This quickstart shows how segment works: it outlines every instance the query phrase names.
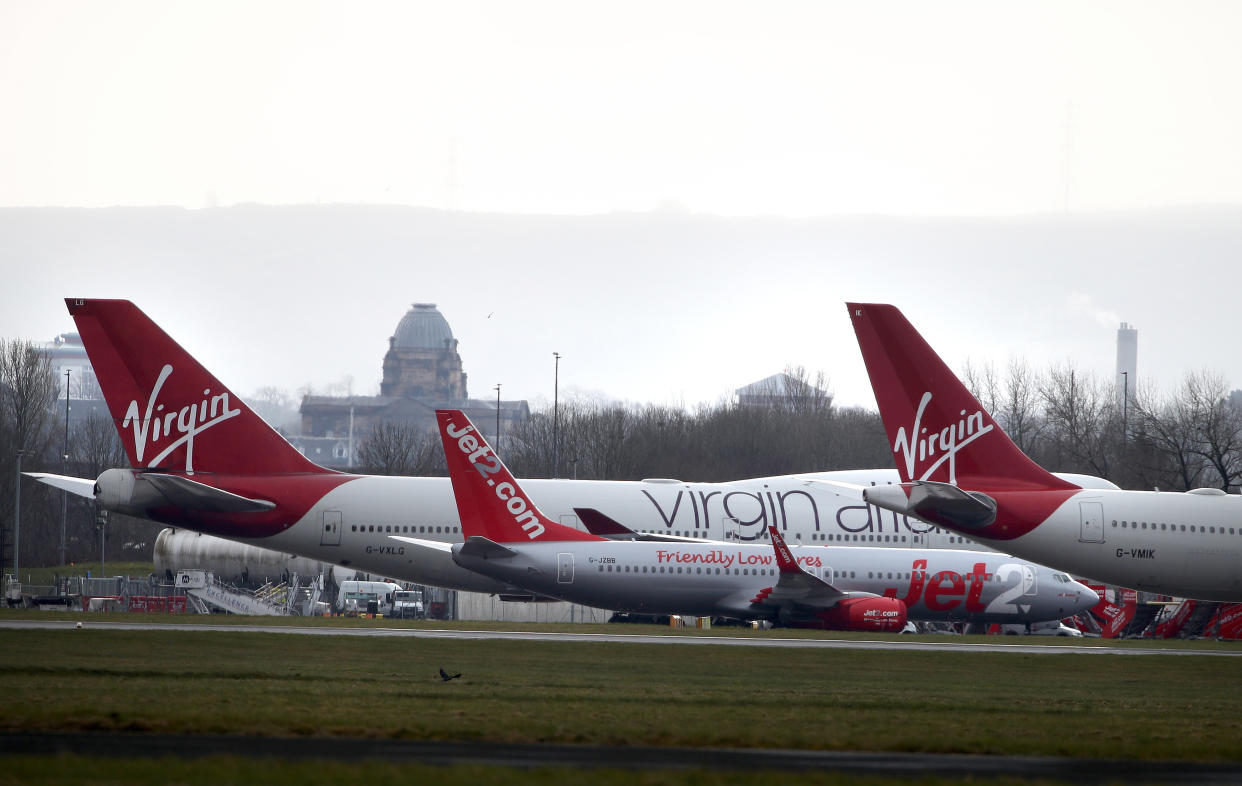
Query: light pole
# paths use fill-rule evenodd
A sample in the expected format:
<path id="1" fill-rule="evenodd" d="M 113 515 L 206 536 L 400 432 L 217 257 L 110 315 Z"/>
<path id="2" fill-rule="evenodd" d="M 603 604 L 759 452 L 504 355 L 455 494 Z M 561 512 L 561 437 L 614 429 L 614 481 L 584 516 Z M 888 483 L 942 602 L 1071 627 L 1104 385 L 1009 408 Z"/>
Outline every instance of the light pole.
<path id="1" fill-rule="evenodd" d="M 495 449 L 498 455 L 499 450 L 500 434 L 500 401 L 501 383 L 497 383 L 494 389 L 495 389 L 497 395 L 496 402 L 496 422 L 495 431 L 496 447 Z"/>
<path id="2" fill-rule="evenodd" d="M 21 462 L 25 450 L 18 450 L 16 454 L 15 504 L 14 525 L 13 562 L 13 569 L 14 581 L 20 584 L 19 564 L 20 542 L 20 523 L 21 519 L 20 494 Z"/>
<path id="3" fill-rule="evenodd" d="M 558 352 L 553 352 L 554 360 L 554 417 L 553 440 L 553 478 L 559 477 L 559 424 L 558 401 L 559 379 L 559 360 L 561 356 Z"/>
<path id="4" fill-rule="evenodd" d="M 65 369 L 66 383 L 65 412 L 64 448 L 62 464 L 62 474 L 68 475 L 67 466 L 69 455 L 69 433 L 70 379 L 71 369 Z M 62 517 L 60 537 L 60 564 L 65 565 L 67 506 L 67 490 L 62 490 Z"/>

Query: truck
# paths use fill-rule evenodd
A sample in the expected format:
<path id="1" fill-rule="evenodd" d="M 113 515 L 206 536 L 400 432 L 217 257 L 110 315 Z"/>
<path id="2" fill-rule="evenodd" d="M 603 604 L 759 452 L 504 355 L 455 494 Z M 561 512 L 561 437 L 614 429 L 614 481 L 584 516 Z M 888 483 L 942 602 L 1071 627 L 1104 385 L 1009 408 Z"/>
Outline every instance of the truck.
<path id="1" fill-rule="evenodd" d="M 391 615 L 396 593 L 403 591 L 400 585 L 393 582 L 348 580 L 341 582 L 336 604 L 337 611 L 345 615 L 376 614 Z"/>
<path id="2" fill-rule="evenodd" d="M 414 619 L 421 619 L 425 617 L 425 610 L 422 592 L 418 590 L 400 590 L 394 593 L 393 607 L 390 615 L 397 618 Z"/>

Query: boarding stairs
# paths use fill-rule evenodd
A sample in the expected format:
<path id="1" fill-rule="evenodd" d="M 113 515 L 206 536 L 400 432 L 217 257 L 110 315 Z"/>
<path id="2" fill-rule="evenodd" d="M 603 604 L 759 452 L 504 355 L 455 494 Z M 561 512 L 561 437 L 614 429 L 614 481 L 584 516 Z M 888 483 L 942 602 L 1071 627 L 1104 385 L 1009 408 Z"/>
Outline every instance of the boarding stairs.
<path id="1" fill-rule="evenodd" d="M 1213 602 L 1205 602 L 1201 601 L 1196 603 L 1194 610 L 1178 635 L 1182 638 L 1190 638 L 1205 635 L 1205 629 L 1208 624 L 1217 614 L 1222 604 Z"/>
<path id="2" fill-rule="evenodd" d="M 215 610 L 244 615 L 285 616 L 289 614 L 286 601 L 288 586 L 267 584 L 253 592 L 221 582 L 210 572 L 198 570 L 182 570 L 177 575 L 177 587 L 186 593 L 191 605 L 200 613 L 208 613 Z"/>

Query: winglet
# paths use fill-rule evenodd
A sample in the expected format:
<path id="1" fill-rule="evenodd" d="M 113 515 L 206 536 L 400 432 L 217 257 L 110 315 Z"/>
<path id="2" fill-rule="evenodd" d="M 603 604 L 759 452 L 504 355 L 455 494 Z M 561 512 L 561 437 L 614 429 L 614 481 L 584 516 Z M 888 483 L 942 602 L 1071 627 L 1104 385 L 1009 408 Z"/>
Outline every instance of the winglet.
<path id="1" fill-rule="evenodd" d="M 552 521 L 539 511 L 467 416 L 461 410 L 437 410 L 436 414 L 463 532 L 467 540 L 478 535 L 497 544 L 531 542 L 605 540 Z"/>
<path id="2" fill-rule="evenodd" d="M 777 527 L 770 526 L 769 531 L 779 571 L 782 574 L 799 574 L 805 572 L 796 562 Z"/>

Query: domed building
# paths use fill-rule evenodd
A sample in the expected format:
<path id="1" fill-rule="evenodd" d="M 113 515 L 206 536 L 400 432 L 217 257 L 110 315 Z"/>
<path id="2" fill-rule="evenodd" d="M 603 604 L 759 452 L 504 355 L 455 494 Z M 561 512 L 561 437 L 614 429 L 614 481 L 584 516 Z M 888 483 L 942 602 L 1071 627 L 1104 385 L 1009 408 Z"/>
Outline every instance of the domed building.
<path id="1" fill-rule="evenodd" d="M 467 399 L 466 379 L 457 345 L 447 321 L 432 303 L 415 303 L 399 322 L 395 333 L 389 340 L 389 348 L 383 362 L 382 396 L 405 398 Z"/>
<path id="2" fill-rule="evenodd" d="M 449 324 L 433 303 L 415 303 L 398 323 L 383 360 L 380 396 L 305 396 L 301 404 L 302 436 L 289 438 L 307 457 L 319 464 L 334 467 L 354 467 L 357 447 L 378 424 L 385 423 L 413 424 L 429 432 L 436 428 L 434 411 L 441 408 L 462 409 L 478 424 L 495 423 L 498 401 L 469 399 L 467 389 L 467 377 Z M 499 415 L 503 430 L 530 417 L 527 401 L 499 401 Z"/>

